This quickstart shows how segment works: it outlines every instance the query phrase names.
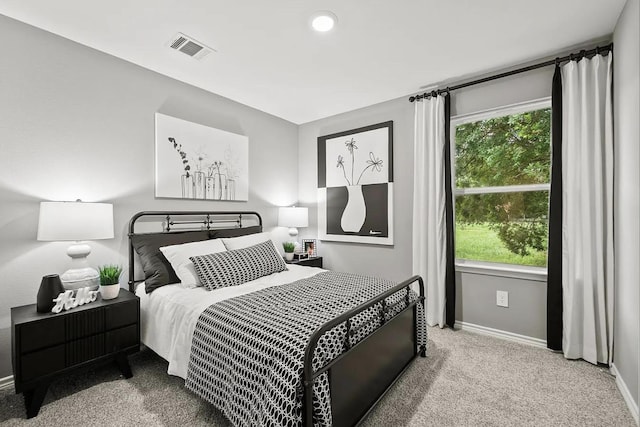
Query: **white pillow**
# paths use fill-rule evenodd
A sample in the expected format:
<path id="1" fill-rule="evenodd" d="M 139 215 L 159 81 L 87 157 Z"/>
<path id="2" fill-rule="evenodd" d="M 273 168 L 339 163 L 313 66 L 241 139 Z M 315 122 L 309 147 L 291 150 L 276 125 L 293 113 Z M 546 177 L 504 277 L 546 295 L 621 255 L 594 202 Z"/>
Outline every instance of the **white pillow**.
<path id="1" fill-rule="evenodd" d="M 242 249 L 262 243 L 266 241 L 271 240 L 271 234 L 268 232 L 262 232 L 238 237 L 228 238 L 224 238 L 220 239 L 224 244 L 227 250 L 233 250 Z"/>
<path id="2" fill-rule="evenodd" d="M 159 248 L 171 265 L 180 281 L 180 286 L 187 288 L 194 288 L 199 286 L 203 286 L 198 277 L 193 263 L 188 257 L 198 256 L 222 252 L 226 252 L 226 248 L 221 239 L 211 239 L 209 240 L 201 241 L 162 247 Z"/>

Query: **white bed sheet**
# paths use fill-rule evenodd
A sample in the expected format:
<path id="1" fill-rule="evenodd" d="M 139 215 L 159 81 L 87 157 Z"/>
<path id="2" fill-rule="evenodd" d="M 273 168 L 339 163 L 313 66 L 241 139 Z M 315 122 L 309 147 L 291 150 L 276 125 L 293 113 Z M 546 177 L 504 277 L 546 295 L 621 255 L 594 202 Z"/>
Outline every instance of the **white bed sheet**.
<path id="1" fill-rule="evenodd" d="M 290 263 L 287 271 L 272 274 L 241 285 L 208 291 L 203 287 L 192 289 L 183 288 L 178 285 L 168 285 L 154 290 L 151 294 L 147 294 L 142 283 L 136 288 L 136 295 L 140 298 L 141 316 L 141 339 L 143 343 L 169 362 L 168 373 L 186 379 L 192 338 L 199 315 L 212 304 L 258 290 L 293 282 L 297 280 L 313 276 L 325 270 L 319 268 L 298 266 Z"/>

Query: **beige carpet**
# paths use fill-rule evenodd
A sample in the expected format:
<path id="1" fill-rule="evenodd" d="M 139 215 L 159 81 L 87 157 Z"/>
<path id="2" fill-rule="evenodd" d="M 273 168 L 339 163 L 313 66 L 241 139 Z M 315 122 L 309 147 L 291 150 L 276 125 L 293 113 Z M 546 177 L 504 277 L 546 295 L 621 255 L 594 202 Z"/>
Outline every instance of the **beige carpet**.
<path id="1" fill-rule="evenodd" d="M 579 361 L 567 361 L 560 355 L 541 349 L 465 332 L 429 328 L 430 339 L 427 358 L 417 360 L 364 422 L 363 426 L 633 426 L 634 422 L 608 370 Z M 117 369 L 111 366 L 65 378 L 52 385 L 38 417 L 26 421 L 22 397 L 10 391 L 0 392 L 0 426 L 11 426 L 224 426 L 230 425 L 219 412 L 187 391 L 181 379 L 166 374 L 166 362 L 151 352 L 145 351 L 131 358 L 134 377 L 128 380 L 119 377 Z"/>

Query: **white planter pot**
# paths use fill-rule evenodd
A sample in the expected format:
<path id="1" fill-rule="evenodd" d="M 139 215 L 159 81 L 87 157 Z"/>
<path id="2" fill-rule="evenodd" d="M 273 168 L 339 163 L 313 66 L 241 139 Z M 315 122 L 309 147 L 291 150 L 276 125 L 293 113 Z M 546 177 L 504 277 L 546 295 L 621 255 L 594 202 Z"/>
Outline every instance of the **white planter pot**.
<path id="1" fill-rule="evenodd" d="M 366 207 L 361 185 L 354 186 L 347 186 L 348 194 L 348 201 L 341 218 L 341 226 L 344 232 L 350 232 L 355 233 L 359 232 L 363 225 L 366 217 Z"/>
<path id="2" fill-rule="evenodd" d="M 103 300 L 109 300 L 118 297 L 120 289 L 120 284 L 118 283 L 119 284 L 107 285 L 100 285 L 100 290 L 101 296 Z"/>
<path id="3" fill-rule="evenodd" d="M 292 252 L 285 252 L 284 254 L 284 258 L 288 261 L 292 261 L 294 257 L 294 253 Z"/>

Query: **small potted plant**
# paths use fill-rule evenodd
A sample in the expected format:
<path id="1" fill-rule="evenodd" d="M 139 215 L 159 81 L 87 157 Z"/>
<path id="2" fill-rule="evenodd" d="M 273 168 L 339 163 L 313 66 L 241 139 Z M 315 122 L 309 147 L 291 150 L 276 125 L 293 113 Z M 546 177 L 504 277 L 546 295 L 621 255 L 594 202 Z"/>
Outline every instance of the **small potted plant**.
<path id="1" fill-rule="evenodd" d="M 117 265 L 105 265 L 100 267 L 99 266 L 100 286 L 100 292 L 103 300 L 115 299 L 119 294 L 120 286 L 119 282 L 122 271 L 122 267 Z"/>
<path id="2" fill-rule="evenodd" d="M 283 245 L 284 250 L 285 254 L 285 259 L 288 261 L 292 261 L 294 257 L 295 245 L 294 243 L 290 242 L 284 242 Z"/>

